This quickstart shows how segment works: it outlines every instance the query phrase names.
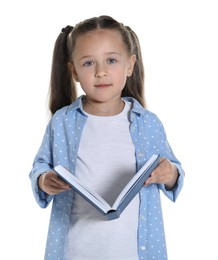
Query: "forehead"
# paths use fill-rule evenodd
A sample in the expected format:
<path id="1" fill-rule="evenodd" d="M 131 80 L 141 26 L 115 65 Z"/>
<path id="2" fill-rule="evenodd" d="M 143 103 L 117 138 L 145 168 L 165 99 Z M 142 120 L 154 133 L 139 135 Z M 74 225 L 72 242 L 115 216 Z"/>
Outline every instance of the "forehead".
<path id="1" fill-rule="evenodd" d="M 100 29 L 95 29 L 84 33 L 80 35 L 79 35 L 77 39 L 88 38 L 103 37 L 107 37 L 111 38 L 112 37 L 116 37 L 121 39 L 121 34 L 118 30 L 112 29 L 104 29 L 98 28 Z"/>
<path id="2" fill-rule="evenodd" d="M 121 50 L 122 49 L 126 50 L 126 46 L 124 42 L 121 34 L 118 30 L 108 29 L 97 29 L 85 33 L 79 36 L 78 37 L 76 41 L 75 51 L 86 49 L 90 49 L 105 48 L 117 48 Z"/>

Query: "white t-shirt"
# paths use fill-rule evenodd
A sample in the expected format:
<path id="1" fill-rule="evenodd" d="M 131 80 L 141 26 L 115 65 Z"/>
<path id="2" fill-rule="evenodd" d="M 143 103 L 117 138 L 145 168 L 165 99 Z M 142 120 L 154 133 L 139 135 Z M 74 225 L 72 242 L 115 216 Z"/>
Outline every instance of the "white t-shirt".
<path id="1" fill-rule="evenodd" d="M 135 149 L 130 136 L 129 129 L 130 124 L 129 117 L 131 106 L 131 102 L 125 102 L 125 106 L 122 112 L 118 115 L 105 117 L 89 115 L 82 134 L 78 155 L 76 171 L 76 176 L 84 183 L 100 195 L 111 205 L 119 194 L 128 181 L 132 178 L 136 171 Z M 80 196 L 79 194 L 75 193 L 71 216 L 71 222 L 65 245 L 65 260 L 138 260 L 137 243 L 138 218 L 139 204 L 139 196 L 137 195 L 122 213 L 120 218 L 109 221 L 91 205 Z"/>

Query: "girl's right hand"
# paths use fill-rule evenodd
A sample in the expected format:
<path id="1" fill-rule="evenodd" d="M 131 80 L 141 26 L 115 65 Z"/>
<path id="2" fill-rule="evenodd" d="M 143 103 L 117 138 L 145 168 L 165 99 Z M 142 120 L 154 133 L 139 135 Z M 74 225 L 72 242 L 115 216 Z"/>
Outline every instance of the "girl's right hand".
<path id="1" fill-rule="evenodd" d="M 55 171 L 50 170 L 52 171 L 49 171 L 40 175 L 38 182 L 38 184 L 41 190 L 50 195 L 54 195 L 71 189 L 71 188 L 68 184 L 58 177 Z"/>

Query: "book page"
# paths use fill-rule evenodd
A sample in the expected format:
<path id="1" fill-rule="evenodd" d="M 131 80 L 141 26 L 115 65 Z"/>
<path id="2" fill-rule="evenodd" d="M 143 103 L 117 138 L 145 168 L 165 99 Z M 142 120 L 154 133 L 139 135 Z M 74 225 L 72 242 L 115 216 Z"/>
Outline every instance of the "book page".
<path id="1" fill-rule="evenodd" d="M 82 194 L 95 204 L 97 206 L 102 209 L 106 214 L 111 208 L 111 207 L 102 197 L 92 190 L 83 184 L 82 184 L 80 180 L 76 178 L 76 177 L 63 167 L 60 165 L 59 165 L 54 168 L 58 175 L 71 186 L 74 188 L 82 195 Z"/>
<path id="2" fill-rule="evenodd" d="M 113 209 L 117 209 L 117 208 L 119 205 L 125 198 L 128 194 L 134 187 L 140 178 L 143 174 L 155 161 L 159 156 L 154 154 L 150 158 L 140 169 L 127 184 L 118 196 L 114 203 L 112 207 Z"/>
<path id="3" fill-rule="evenodd" d="M 58 175 L 65 181 L 85 199 L 91 203 L 95 207 L 100 211 L 106 214 L 111 210 L 116 210 L 122 204 L 121 208 L 118 209 L 122 211 L 135 195 L 139 191 L 143 185 L 143 182 L 150 176 L 152 169 L 157 166 L 159 155 L 154 154 L 150 158 L 132 178 L 127 184 L 121 192 L 115 201 L 112 207 L 99 195 L 85 185 L 78 179 L 66 169 L 63 166 L 59 165 L 54 168 Z"/>

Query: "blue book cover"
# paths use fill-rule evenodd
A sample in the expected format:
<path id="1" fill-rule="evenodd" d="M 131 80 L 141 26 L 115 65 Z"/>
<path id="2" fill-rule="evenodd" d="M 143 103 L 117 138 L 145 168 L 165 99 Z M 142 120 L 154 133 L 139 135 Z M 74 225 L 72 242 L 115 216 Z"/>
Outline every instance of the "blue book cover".
<path id="1" fill-rule="evenodd" d="M 159 163 L 160 155 L 153 154 L 127 184 L 124 188 L 120 193 L 112 206 L 107 203 L 102 197 L 92 190 L 78 179 L 70 172 L 61 165 L 57 165 L 54 169 L 60 178 L 61 178 L 66 182 L 77 192 L 85 199 L 95 207 L 100 212 L 107 217 L 108 220 L 119 218 L 123 211 L 144 185 L 144 183 L 148 177 L 149 177 L 153 170 L 157 167 Z"/>

